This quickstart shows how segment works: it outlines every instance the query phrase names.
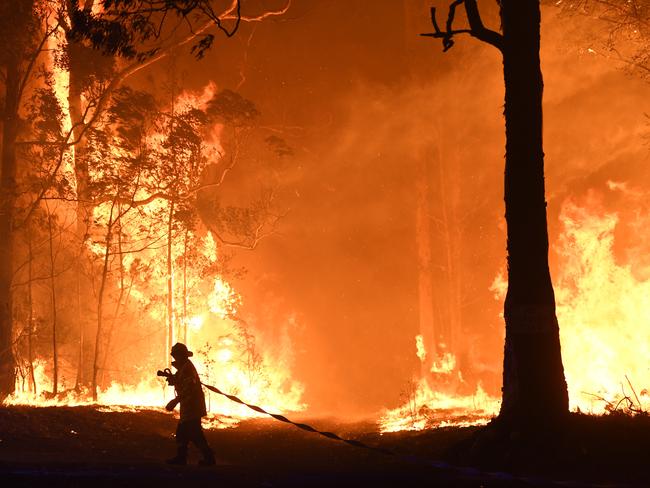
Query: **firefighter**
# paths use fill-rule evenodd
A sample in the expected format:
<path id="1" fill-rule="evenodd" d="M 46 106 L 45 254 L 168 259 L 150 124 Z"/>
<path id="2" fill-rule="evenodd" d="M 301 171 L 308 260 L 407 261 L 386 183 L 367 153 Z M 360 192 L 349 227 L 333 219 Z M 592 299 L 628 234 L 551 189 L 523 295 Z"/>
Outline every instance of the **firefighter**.
<path id="1" fill-rule="evenodd" d="M 171 363 L 178 371 L 174 374 L 169 376 L 167 382 L 175 387 L 176 396 L 165 406 L 166 410 L 171 411 L 180 403 L 180 418 L 176 432 L 177 455 L 167 461 L 168 464 L 185 465 L 187 460 L 188 443 L 193 442 L 203 455 L 203 459 L 199 461 L 199 465 L 206 466 L 211 466 L 215 464 L 215 460 L 213 452 L 209 446 L 203 432 L 201 424 L 201 418 L 207 415 L 205 399 L 198 373 L 189 358 L 193 355 L 183 343 L 176 343 L 171 350 L 171 355 L 175 360 Z"/>

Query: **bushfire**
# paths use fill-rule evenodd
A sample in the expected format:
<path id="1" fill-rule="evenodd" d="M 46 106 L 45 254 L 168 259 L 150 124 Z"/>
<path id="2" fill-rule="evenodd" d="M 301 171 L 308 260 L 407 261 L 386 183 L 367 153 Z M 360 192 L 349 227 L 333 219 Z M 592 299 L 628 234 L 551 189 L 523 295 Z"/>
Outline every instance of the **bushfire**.
<path id="1" fill-rule="evenodd" d="M 643 324 L 648 321 L 648 278 L 635 273 L 630 265 L 618 263 L 614 255 L 615 231 L 619 216 L 604 209 L 597 194 L 592 192 L 583 202 L 568 201 L 562 208 L 560 216 L 562 230 L 552 251 L 557 255 L 555 283 L 558 320 L 560 325 L 563 360 L 572 410 L 593 414 L 601 414 L 618 410 L 634 413 L 647 411 L 650 405 L 650 368 L 638 358 L 647 357 L 649 344 Z M 411 430 L 451 425 L 478 425 L 486 423 L 498 413 L 500 401 L 498 397 L 486 394 L 480 384 L 472 395 L 454 395 L 431 381 L 432 374 L 415 379 L 404 393 L 407 400 L 402 407 L 385 412 L 380 421 L 382 431 Z M 418 358 L 436 375 L 444 373 L 447 385 L 462 382 L 462 371 L 456 368 L 453 355 L 427 361 L 421 335 L 415 341 Z M 507 288 L 507 283 L 502 272 L 495 278 L 491 288 L 497 300 L 503 301 Z M 627 192 L 634 198 L 634 191 L 616 182 L 608 182 L 608 191 Z M 638 213 L 630 227 L 639 228 L 646 217 Z"/>
<path id="2" fill-rule="evenodd" d="M 119 86 L 120 76 L 130 76 L 152 60 L 132 66 L 107 59 L 66 39 L 65 25 L 74 22 L 64 11 L 57 20 L 53 11 L 43 19 L 48 49 L 39 58 L 43 71 L 32 101 L 40 119 L 51 118 L 58 155 L 55 165 L 29 177 L 57 179 L 56 189 L 43 190 L 25 218 L 29 251 L 28 301 L 16 345 L 19 372 L 9 404 L 44 405 L 80 405 L 96 403 L 105 408 L 161 407 L 172 392 L 154 371 L 170 364 L 169 349 L 178 340 L 195 349 L 201 379 L 272 411 L 303 411 L 302 384 L 292 378 L 291 319 L 271 329 L 253 314 L 240 311 L 246 304 L 224 275 L 239 273 L 228 269 L 228 248 L 252 249 L 271 231 L 272 190 L 245 207 L 223 204 L 215 194 L 241 157 L 241 146 L 249 139 L 256 108 L 234 92 L 219 90 L 212 81 L 197 91 L 181 90 L 179 80 L 170 73 L 162 100 L 157 100 L 150 93 Z M 260 415 L 214 395 L 207 398 L 214 427 L 231 426 L 236 418 Z M 33 281 L 45 246 L 48 257 L 49 290 L 40 289 Z M 90 81 L 77 78 L 92 57 L 108 72 L 89 71 Z M 74 287 L 78 298 L 61 304 L 61 288 Z M 259 327 L 282 332 L 284 339 L 263 337 Z M 53 352 L 49 358 L 41 352 L 46 334 Z M 49 311 L 38 303 L 42 293 L 50 296 Z M 201 213 L 212 212 L 212 227 L 204 225 Z M 45 158 L 44 152 L 34 152 L 27 157 Z"/>
<path id="3" fill-rule="evenodd" d="M 472 246 L 486 236 L 505 235 L 506 222 L 498 216 L 502 187 L 492 166 L 480 174 L 469 162 L 492 151 L 495 131 L 461 127 L 467 123 L 461 115 L 450 116 L 450 128 L 429 114 L 456 113 L 446 97 L 466 108 L 460 88 L 481 92 L 483 86 L 453 74 L 436 80 L 445 100 L 434 99 L 429 81 L 391 78 L 395 72 L 419 69 L 413 60 L 402 60 L 404 70 L 385 65 L 382 54 L 370 68 L 395 85 L 356 80 L 356 57 L 331 113 L 311 119 L 302 113 L 302 97 L 316 104 L 311 87 L 289 86 L 300 77 L 276 73 L 282 98 L 247 85 L 266 60 L 247 60 L 257 32 L 251 27 L 232 74 L 186 67 L 211 51 L 207 24 L 167 43 L 132 53 L 94 47 L 93 36 L 75 38 L 75 18 L 58 2 L 38 2 L 34 26 L 37 49 L 31 59 L 29 82 L 20 88 L 16 183 L 12 233 L 12 351 L 15 358 L 15 389 L 5 403 L 32 406 L 93 405 L 111 411 L 161 408 L 173 393 L 155 371 L 170 366 L 171 345 L 181 341 L 193 350 L 201 381 L 274 413 L 323 411 L 312 401 L 327 398 L 330 410 L 367 394 L 375 410 L 370 413 L 380 433 L 487 424 L 500 410 L 501 351 L 490 350 L 504 341 L 502 308 L 508 287 L 502 241 L 499 259 L 484 259 Z M 650 270 L 644 250 L 630 235 L 645 236 L 649 213 L 641 203 L 648 191 L 631 183 L 635 178 L 609 179 L 553 201 L 560 211 L 550 216 L 550 263 L 570 410 L 598 415 L 621 410 L 633 415 L 650 409 Z M 219 396 L 208 395 L 209 425 L 218 429 L 259 414 Z M 240 18 L 236 0 L 225 9 L 223 19 L 254 23 L 285 14 L 291 5 Z M 382 368 L 391 372 L 370 385 L 371 369 L 392 353 Z M 304 63 L 329 90 L 326 67 Z M 553 189 L 577 184 L 568 176 L 554 174 Z M 85 15 L 102 14 L 101 2 L 86 1 Z M 615 76 L 598 63 L 592 78 Z M 304 309 L 323 322 L 311 330 Z M 579 98 L 565 86 L 558 99 Z M 491 77 L 485 80 L 486 92 L 497 91 Z M 376 391 L 401 384 L 382 398 Z M 369 391 L 350 393 L 363 381 Z M 562 144 L 561 137 L 551 130 L 549 139 Z M 405 5 L 404 25 L 414 13 Z M 605 205 L 615 194 L 622 204 Z M 376 331 L 364 326 L 380 318 Z M 259 249 L 272 241 L 272 251 Z"/>

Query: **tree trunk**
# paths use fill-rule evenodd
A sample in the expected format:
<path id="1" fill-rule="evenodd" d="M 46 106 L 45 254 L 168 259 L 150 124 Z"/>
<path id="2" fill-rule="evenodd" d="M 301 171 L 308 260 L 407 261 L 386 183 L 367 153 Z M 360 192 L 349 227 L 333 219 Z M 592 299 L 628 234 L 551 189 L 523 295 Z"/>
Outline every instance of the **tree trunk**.
<path id="1" fill-rule="evenodd" d="M 31 227 L 31 223 L 27 222 L 28 242 L 28 309 L 28 352 L 29 372 L 30 376 L 29 380 L 30 390 L 35 398 L 37 394 L 37 388 L 35 380 L 33 346 L 34 322 L 33 291 L 33 247 Z"/>
<path id="2" fill-rule="evenodd" d="M 182 294 L 183 304 L 182 315 L 183 313 L 182 324 L 183 329 L 182 331 L 183 343 L 188 345 L 187 336 L 188 321 L 187 314 L 188 297 L 187 292 L 187 254 L 188 248 L 189 230 L 185 228 L 184 239 L 183 264 L 183 287 Z"/>
<path id="3" fill-rule="evenodd" d="M 55 397 L 58 393 L 58 374 L 59 370 L 58 365 L 57 328 L 57 306 L 56 297 L 55 274 L 55 260 L 53 248 L 53 239 L 52 216 L 48 210 L 49 251 L 50 265 L 51 306 L 52 308 L 52 335 L 53 367 L 52 388 L 52 392 Z"/>
<path id="4" fill-rule="evenodd" d="M 77 372 L 75 390 L 79 391 L 84 383 L 84 376 L 83 372 L 84 364 L 84 355 L 85 331 L 84 322 L 81 310 L 81 274 L 79 268 L 82 266 L 77 266 L 75 272 L 76 298 L 76 305 L 77 321 L 79 328 L 79 337 L 77 365 Z"/>
<path id="5" fill-rule="evenodd" d="M 443 247 L 443 264 L 444 273 L 440 274 L 444 276 L 439 299 L 443 320 L 443 325 L 440 329 L 439 342 L 445 346 L 440 348 L 441 356 L 445 353 L 452 353 L 456 358 L 458 350 L 457 339 L 459 335 L 458 330 L 460 326 L 460 294 L 458 289 L 460 285 L 459 250 L 462 243 L 458 236 L 458 229 L 459 225 L 457 212 L 458 200 L 456 193 L 453 189 L 457 189 L 461 182 L 450 176 L 448 170 L 449 159 L 440 149 L 442 141 L 439 145 L 438 158 L 439 179 L 440 231 L 440 240 Z M 451 161 L 451 166 L 457 165 L 458 161 Z M 443 131 L 438 130 L 438 135 Z M 452 189 L 449 193 L 447 189 Z"/>
<path id="6" fill-rule="evenodd" d="M 172 237 L 173 229 L 173 222 L 174 202 L 170 200 L 170 205 L 168 223 L 167 259 L 167 318 L 168 322 L 167 347 L 167 362 L 171 361 L 169 357 L 174 338 L 173 339 L 174 332 L 173 328 L 174 324 L 173 316 L 174 312 L 173 307 L 174 303 L 173 298 L 173 278 L 172 247 L 173 241 Z"/>
<path id="7" fill-rule="evenodd" d="M 507 225 L 508 287 L 504 310 L 506 329 L 503 381 L 503 398 L 499 418 L 505 421 L 539 426 L 538 420 L 545 421 L 559 418 L 568 412 L 568 397 L 561 356 L 558 324 L 555 312 L 555 302 L 548 264 L 548 247 L 542 138 L 542 98 L 543 84 L 540 66 L 540 11 L 539 0 L 502 0 L 501 7 L 505 93 L 506 144 L 505 190 L 505 213 Z"/>
<path id="8" fill-rule="evenodd" d="M 167 254 L 167 318 L 168 322 L 167 345 L 166 355 L 168 364 L 171 368 L 171 360 L 170 356 L 173 343 L 174 325 L 173 308 L 174 304 L 173 293 L 173 265 L 172 261 L 173 229 L 174 201 L 170 199 L 169 204 L 168 229 Z M 174 131 L 175 113 L 175 70 L 174 66 L 175 62 L 175 54 L 172 52 L 171 61 L 172 65 L 171 94 L 171 108 L 169 134 L 171 138 Z M 176 167 L 176 158 L 175 147 L 173 144 L 171 148 L 172 154 L 173 167 Z"/>
<path id="9" fill-rule="evenodd" d="M 77 301 L 78 348 L 77 363 L 77 371 L 75 388 L 78 392 L 85 382 L 84 367 L 85 328 L 86 326 L 85 315 L 82 311 L 82 303 L 81 290 L 85 288 L 83 269 L 81 265 L 85 260 L 87 250 L 85 244 L 86 237 L 90 231 L 90 221 L 94 211 L 90 191 L 90 180 L 88 163 L 85 157 L 86 139 L 82 135 L 84 129 L 82 105 L 83 79 L 75 70 L 77 62 L 71 62 L 68 72 L 68 109 L 72 131 L 72 139 L 76 144 L 71 148 L 75 178 L 77 198 L 76 207 L 76 233 L 79 256 L 79 265 L 75 270 Z M 71 32 L 67 31 L 65 48 L 69 61 L 73 56 L 71 49 L 77 41 L 71 36 Z M 90 0 L 82 3 L 84 10 L 89 11 L 92 7 L 94 2 Z M 68 1 L 68 13 L 72 4 Z M 70 17 L 70 23 L 75 21 Z M 73 28 L 78 27 L 72 24 Z"/>
<path id="10" fill-rule="evenodd" d="M 120 219 L 117 229 L 117 249 L 119 261 L 118 265 L 120 274 L 120 290 L 111 323 L 107 332 L 106 348 L 102 362 L 100 383 L 103 389 L 106 387 L 105 380 L 107 367 L 112 341 L 113 333 L 121 310 L 125 289 L 125 278 L 124 261 L 122 249 L 122 232 L 121 221 Z M 118 203 L 118 215 L 121 215 L 121 207 Z M 130 293 L 130 285 L 129 287 L 129 295 Z M 131 280 L 131 285 L 133 281 Z"/>
<path id="11" fill-rule="evenodd" d="M 430 378 L 431 361 L 435 360 L 438 348 L 433 305 L 434 307 L 431 237 L 431 192 L 429 182 L 431 178 L 427 158 L 423 157 L 419 160 L 416 177 L 416 239 L 418 263 L 418 277 L 419 329 L 424 348 L 424 355 L 420 357 L 422 378 Z"/>
<path id="12" fill-rule="evenodd" d="M 97 306 L 97 323 L 93 361 L 92 382 L 92 397 L 95 402 L 98 400 L 98 393 L 97 389 L 100 352 L 100 346 L 103 324 L 103 310 L 104 296 L 109 267 L 110 248 L 111 244 L 113 222 L 114 224 L 113 215 L 115 202 L 114 200 L 110 210 L 109 219 L 106 232 L 106 244 L 103 263 L 102 273 L 98 295 Z"/>
<path id="13" fill-rule="evenodd" d="M 87 250 L 85 244 L 86 238 L 90 231 L 90 222 L 94 212 L 94 208 L 90 192 L 90 180 L 88 163 L 85 157 L 86 147 L 86 139 L 82 135 L 83 127 L 82 122 L 82 80 L 72 68 L 69 72 L 69 83 L 68 100 L 70 119 L 73 129 L 73 139 L 76 143 L 72 149 L 73 162 L 75 177 L 77 197 L 76 216 L 76 234 L 79 253 L 79 263 L 85 262 Z M 75 268 L 78 294 L 78 317 L 79 337 L 78 366 L 76 384 L 78 390 L 84 382 L 84 364 L 85 330 L 86 322 L 81 309 L 82 299 L 79 294 L 85 287 L 83 270 L 81 265 Z M 67 39 L 69 47 L 75 40 Z"/>
<path id="14" fill-rule="evenodd" d="M 15 391 L 16 364 L 12 349 L 13 337 L 13 300 L 12 291 L 13 267 L 13 226 L 16 197 L 16 148 L 15 144 L 18 124 L 18 104 L 20 76 L 20 57 L 16 55 L 10 57 L 5 66 L 5 90 L 2 150 L 2 169 L 0 181 L 0 358 L 0 400 Z"/>
<path id="15" fill-rule="evenodd" d="M 77 191 L 77 236 L 82 243 L 89 231 L 90 221 L 93 215 L 94 207 L 90 192 L 90 181 L 88 161 L 85 156 L 86 150 L 86 139 L 84 135 L 85 123 L 82 103 L 83 85 L 84 81 L 74 68 L 78 63 L 72 63 L 69 72 L 68 102 L 70 119 L 74 144 L 73 149 L 73 162 Z M 73 55 L 71 48 L 77 41 L 68 34 L 66 40 L 68 48 L 67 54 L 70 59 Z"/>

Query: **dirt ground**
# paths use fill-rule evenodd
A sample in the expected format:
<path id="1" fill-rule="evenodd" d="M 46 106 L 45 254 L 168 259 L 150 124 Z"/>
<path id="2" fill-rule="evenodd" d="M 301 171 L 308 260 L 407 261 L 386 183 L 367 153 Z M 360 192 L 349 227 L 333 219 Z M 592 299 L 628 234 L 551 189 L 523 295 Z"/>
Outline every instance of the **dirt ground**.
<path id="1" fill-rule="evenodd" d="M 585 459 L 569 460 L 564 466 L 536 464 L 534 469 L 501 471 L 485 466 L 481 469 L 458 466 L 463 462 L 450 461 L 450 448 L 469 440 L 477 428 L 448 428 L 412 433 L 378 434 L 373 422 L 343 423 L 334 419 L 296 419 L 371 445 L 391 449 L 401 455 L 390 456 L 337 442 L 270 419 L 247 420 L 233 428 L 208 431 L 206 435 L 217 456 L 217 467 L 205 468 L 197 467 L 198 453 L 191 449 L 189 467 L 171 467 L 164 464 L 164 459 L 174 454 L 173 434 L 176 423 L 174 416 L 161 410 L 106 411 L 100 407 L 11 407 L 0 407 L 0 485 L 33 487 L 90 486 L 96 487 L 135 486 L 305 487 L 354 486 L 359 487 L 410 486 L 489 487 L 546 486 L 650 486 L 647 470 L 650 452 L 646 446 L 633 446 L 643 450 L 637 459 L 623 451 L 628 464 L 614 465 L 607 469 L 588 451 L 591 447 L 602 450 L 599 455 L 612 457 L 598 446 L 599 431 L 587 425 L 576 436 L 585 438 L 579 449 Z M 618 432 L 620 427 L 608 425 L 607 430 Z M 583 432 L 593 432 L 595 440 L 585 436 Z"/>

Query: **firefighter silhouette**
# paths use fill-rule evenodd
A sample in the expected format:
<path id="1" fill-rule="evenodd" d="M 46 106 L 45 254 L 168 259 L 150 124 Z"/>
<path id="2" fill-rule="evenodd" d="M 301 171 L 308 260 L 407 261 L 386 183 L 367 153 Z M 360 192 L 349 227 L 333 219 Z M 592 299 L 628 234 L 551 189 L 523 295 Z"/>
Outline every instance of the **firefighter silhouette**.
<path id="1" fill-rule="evenodd" d="M 167 464 L 186 465 L 189 442 L 192 442 L 201 452 L 204 458 L 199 461 L 199 465 L 210 466 L 215 465 L 215 458 L 212 450 L 209 446 L 203 432 L 200 419 L 207 414 L 204 394 L 198 374 L 195 367 L 189 358 L 193 355 L 183 343 L 176 343 L 171 350 L 171 355 L 174 359 L 172 365 L 177 371 L 167 377 L 167 382 L 175 387 L 176 396 L 164 407 L 169 411 L 173 411 L 176 405 L 180 403 L 180 418 L 175 435 L 177 448 L 176 456 L 167 460 Z"/>

